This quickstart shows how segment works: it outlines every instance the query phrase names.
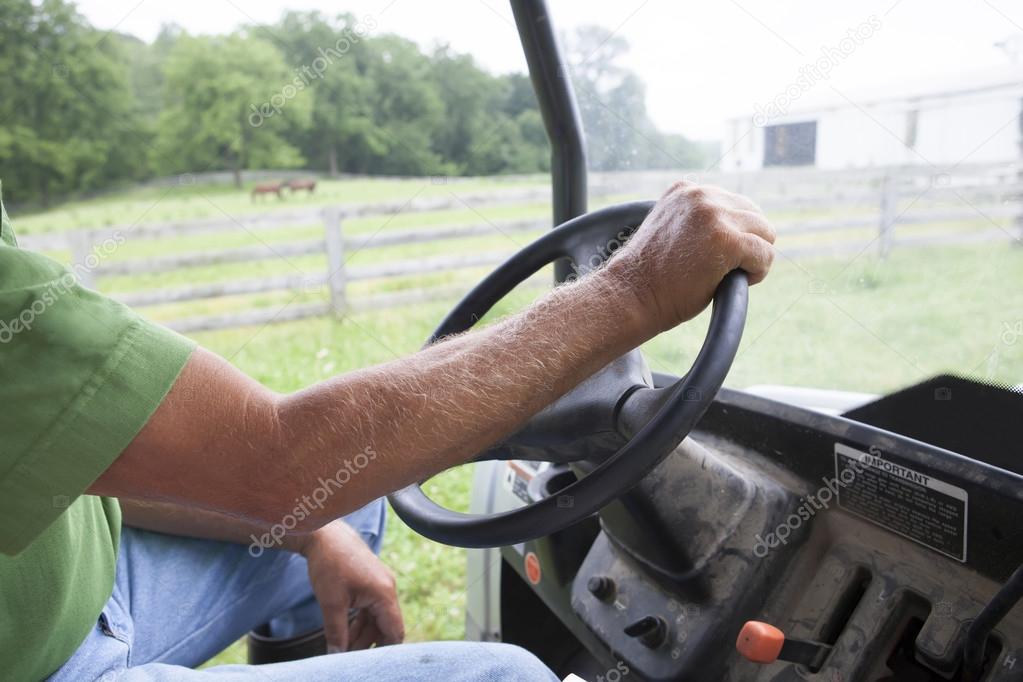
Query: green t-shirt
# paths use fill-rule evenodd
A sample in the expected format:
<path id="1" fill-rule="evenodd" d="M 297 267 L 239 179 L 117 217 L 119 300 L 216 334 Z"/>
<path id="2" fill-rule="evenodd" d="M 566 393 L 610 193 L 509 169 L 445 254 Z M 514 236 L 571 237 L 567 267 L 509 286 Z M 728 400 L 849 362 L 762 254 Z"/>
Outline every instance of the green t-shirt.
<path id="1" fill-rule="evenodd" d="M 172 385 L 194 347 L 188 340 L 140 318 L 122 305 L 78 285 L 67 269 L 50 259 L 18 248 L 0 199 L 0 443 L 0 659 L 5 679 L 39 679 L 49 675 L 71 656 L 90 631 L 112 592 L 121 521 L 118 501 L 82 493 L 108 467 L 138 433 Z"/>

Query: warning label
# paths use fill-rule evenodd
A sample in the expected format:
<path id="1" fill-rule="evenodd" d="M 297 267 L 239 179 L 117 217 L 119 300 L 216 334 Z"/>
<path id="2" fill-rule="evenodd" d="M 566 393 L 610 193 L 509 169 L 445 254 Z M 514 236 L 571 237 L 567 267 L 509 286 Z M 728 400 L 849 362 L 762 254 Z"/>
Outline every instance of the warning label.
<path id="1" fill-rule="evenodd" d="M 880 453 L 860 451 L 840 443 L 835 443 L 835 463 L 839 505 L 843 508 L 888 529 L 960 561 L 966 561 L 968 496 L 966 491 L 923 473 L 884 458 Z"/>

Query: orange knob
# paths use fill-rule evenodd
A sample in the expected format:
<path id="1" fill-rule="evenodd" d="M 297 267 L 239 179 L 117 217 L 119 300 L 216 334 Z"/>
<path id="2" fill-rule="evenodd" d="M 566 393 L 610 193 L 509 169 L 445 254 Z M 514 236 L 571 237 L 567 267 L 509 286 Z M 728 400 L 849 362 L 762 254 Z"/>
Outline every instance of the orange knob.
<path id="1" fill-rule="evenodd" d="M 781 630 L 770 624 L 758 621 L 748 621 L 744 625 L 738 636 L 736 643 L 737 651 L 748 660 L 758 663 L 771 663 L 777 660 L 785 641 L 785 635 Z"/>

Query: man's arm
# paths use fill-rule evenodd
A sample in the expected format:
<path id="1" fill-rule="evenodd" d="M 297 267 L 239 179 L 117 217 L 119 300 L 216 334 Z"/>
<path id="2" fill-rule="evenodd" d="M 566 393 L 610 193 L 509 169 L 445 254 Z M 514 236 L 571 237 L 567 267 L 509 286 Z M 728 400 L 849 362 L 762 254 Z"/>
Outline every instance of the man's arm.
<path id="1" fill-rule="evenodd" d="M 706 307 L 723 276 L 738 266 L 748 271 L 754 284 L 765 276 L 771 263 L 773 232 L 762 215 L 748 201 L 724 191 L 679 183 L 664 196 L 643 225 L 607 266 L 573 284 L 557 288 L 528 309 L 487 328 L 444 341 L 404 359 L 340 376 L 287 396 L 275 394 L 203 348 L 195 351 L 172 390 L 142 432 L 90 489 L 93 494 L 175 502 L 273 525 L 305 503 L 303 518 L 296 518 L 296 530 L 308 532 L 382 495 L 467 460 L 523 424 L 527 418 L 614 359 L 660 332 L 693 317 Z M 310 505 L 311 495 L 325 488 L 331 493 Z"/>

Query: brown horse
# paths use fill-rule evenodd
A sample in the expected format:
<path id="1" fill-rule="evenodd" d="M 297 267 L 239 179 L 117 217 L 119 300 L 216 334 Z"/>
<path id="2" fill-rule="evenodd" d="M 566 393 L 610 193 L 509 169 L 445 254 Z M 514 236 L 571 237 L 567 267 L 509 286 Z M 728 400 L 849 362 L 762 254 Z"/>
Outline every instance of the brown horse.
<path id="1" fill-rule="evenodd" d="M 259 183 L 255 185 L 251 192 L 251 197 L 254 202 L 258 195 L 276 194 L 279 199 L 283 199 L 283 195 L 282 191 L 285 186 L 282 182 L 273 181 L 269 182 Z"/>
<path id="2" fill-rule="evenodd" d="M 293 194 L 294 193 L 299 190 L 306 190 L 310 195 L 314 192 L 317 182 L 315 178 L 307 178 L 303 179 L 295 179 L 290 181 L 287 185 Z"/>

